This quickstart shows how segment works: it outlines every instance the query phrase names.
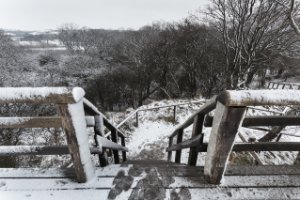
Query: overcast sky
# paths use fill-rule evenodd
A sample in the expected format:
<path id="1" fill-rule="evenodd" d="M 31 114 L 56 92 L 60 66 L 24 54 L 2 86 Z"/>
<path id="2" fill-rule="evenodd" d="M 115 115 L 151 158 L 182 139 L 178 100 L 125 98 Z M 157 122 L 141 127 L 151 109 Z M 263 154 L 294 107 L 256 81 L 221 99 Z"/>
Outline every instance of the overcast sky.
<path id="1" fill-rule="evenodd" d="M 66 23 L 72 23 L 93 28 L 108 28 L 106 29 L 131 28 L 136 29 L 144 25 L 150 24 L 154 21 L 162 20 L 167 21 L 176 21 L 188 16 L 188 14 L 207 4 L 209 0 L 0 0 L 0 28 L 9 29 L 34 30 L 40 30 L 55 29 Z"/>

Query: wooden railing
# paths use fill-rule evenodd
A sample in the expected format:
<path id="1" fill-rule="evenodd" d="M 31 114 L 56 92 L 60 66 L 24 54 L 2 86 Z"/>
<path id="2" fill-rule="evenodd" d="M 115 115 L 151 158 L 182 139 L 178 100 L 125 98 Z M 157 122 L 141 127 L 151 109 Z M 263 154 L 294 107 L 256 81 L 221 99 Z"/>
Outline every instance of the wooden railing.
<path id="1" fill-rule="evenodd" d="M 139 108 L 132 112 L 123 120 L 117 125 L 115 126 L 118 128 L 122 127 L 127 122 L 132 118 L 135 117 L 135 126 L 137 126 L 138 128 L 139 122 L 139 113 L 144 111 L 150 111 L 160 109 L 173 107 L 173 122 L 176 122 L 176 114 L 178 109 L 176 108 L 179 106 L 194 104 L 204 103 L 204 101 L 200 100 L 202 101 L 193 101 L 181 103 L 174 104 L 161 106 L 157 106 L 148 108 Z M 110 134 L 110 132 L 109 132 L 104 136 L 109 136 Z"/>
<path id="2" fill-rule="evenodd" d="M 298 89 L 299 91 L 300 87 L 300 84 L 298 83 L 282 82 L 271 81 L 267 82 L 267 88 L 270 89 Z"/>
<path id="3" fill-rule="evenodd" d="M 14 146 L 0 146 L 0 156 L 36 155 L 52 155 L 71 154 L 76 175 L 78 182 L 86 182 L 92 179 L 95 175 L 94 165 L 91 159 L 91 154 L 98 154 L 101 166 L 107 165 L 106 149 L 113 150 L 115 163 L 120 163 L 118 151 L 122 151 L 122 160 L 126 161 L 126 151 L 129 151 L 125 146 L 125 138 L 121 131 L 114 127 L 88 100 L 84 99 L 85 91 L 81 88 L 0 88 L 0 104 L 13 103 L 40 104 L 54 104 L 58 105 L 60 116 L 17 117 L 0 117 L 0 128 L 7 128 L 11 129 L 22 128 L 57 128 L 62 127 L 66 135 L 68 146 L 43 146 L 39 145 L 31 146 L 26 145 Z M 94 127 L 95 139 L 96 146 L 90 148 L 87 127 Z M 104 138 L 104 126 L 112 131 L 111 138 Z M 118 144 L 118 138 L 121 138 L 121 144 Z M 91 116 L 86 116 L 87 113 Z"/>
<path id="4" fill-rule="evenodd" d="M 169 146 L 166 151 L 168 152 L 168 160 L 171 161 L 172 157 L 172 151 L 176 151 L 175 158 L 175 163 L 180 163 L 181 159 L 181 151 L 185 148 L 190 148 L 188 162 L 189 165 L 196 165 L 198 152 L 207 152 L 204 169 L 204 173 L 208 181 L 214 184 L 219 184 L 226 169 L 227 162 L 231 151 L 300 151 L 300 142 L 262 142 L 240 143 L 234 144 L 235 139 L 241 126 L 247 127 L 260 126 L 300 126 L 300 117 L 296 116 L 259 116 L 245 117 L 247 106 L 282 105 L 300 105 L 300 91 L 296 90 L 246 90 L 244 91 L 226 91 L 220 95 L 211 99 L 197 112 L 191 116 L 188 120 L 179 126 L 169 137 Z M 214 118 L 208 117 L 205 126 L 212 126 L 208 143 L 203 143 L 203 136 L 202 130 L 206 115 L 215 109 Z M 191 125 L 193 124 L 192 138 L 182 142 L 184 129 Z M 176 144 L 173 144 L 173 138 L 176 138 Z"/>

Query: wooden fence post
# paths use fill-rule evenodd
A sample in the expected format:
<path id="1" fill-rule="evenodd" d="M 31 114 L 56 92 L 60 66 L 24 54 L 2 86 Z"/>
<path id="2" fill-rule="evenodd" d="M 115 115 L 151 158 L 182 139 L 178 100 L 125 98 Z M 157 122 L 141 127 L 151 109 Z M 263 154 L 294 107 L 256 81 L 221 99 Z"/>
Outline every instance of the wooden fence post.
<path id="1" fill-rule="evenodd" d="M 198 114 L 194 119 L 192 135 L 191 139 L 202 133 L 203 124 L 205 115 L 201 114 Z M 188 165 L 195 166 L 197 161 L 198 155 L 198 147 L 191 147 L 190 149 L 188 161 Z"/>
<path id="2" fill-rule="evenodd" d="M 122 161 L 125 162 L 126 160 L 126 152 L 124 151 L 122 151 Z M 121 145 L 125 147 L 125 137 L 121 137 Z"/>
<path id="3" fill-rule="evenodd" d="M 217 102 L 216 110 L 213 122 L 213 126 L 211 132 L 207 152 L 204 169 L 204 174 L 208 181 L 213 184 L 219 184 L 221 180 L 226 169 L 226 165 L 230 154 L 239 128 L 242 123 L 245 114 L 246 108 L 244 107 L 228 107 L 219 102 Z"/>
<path id="4" fill-rule="evenodd" d="M 171 162 L 172 156 L 172 151 L 169 151 L 168 154 L 168 162 Z M 170 137 L 169 140 L 169 146 L 170 148 L 173 144 L 173 137 Z"/>
<path id="5" fill-rule="evenodd" d="M 174 106 L 173 115 L 173 121 L 175 124 L 176 120 L 176 105 Z"/>
<path id="6" fill-rule="evenodd" d="M 86 182 L 92 179 L 95 175 L 95 171 L 91 157 L 89 146 L 87 129 L 85 120 L 85 116 L 83 106 L 83 100 L 81 100 L 76 103 L 72 104 L 60 104 L 59 106 L 60 112 L 62 116 L 62 124 L 67 137 L 68 146 L 70 154 L 71 154 L 78 182 Z"/>
<path id="7" fill-rule="evenodd" d="M 111 130 L 111 138 L 113 142 L 118 143 L 118 136 L 117 131 L 115 128 Z M 119 159 L 119 155 L 118 150 L 113 150 L 113 152 L 115 164 L 119 164 L 120 163 Z"/>
<path id="8" fill-rule="evenodd" d="M 136 127 L 140 126 L 139 125 L 139 115 L 137 110 L 136 115 Z"/>
<path id="9" fill-rule="evenodd" d="M 95 139 L 97 148 L 98 146 L 100 147 L 102 146 L 100 142 L 98 141 L 98 137 L 103 137 L 104 135 L 104 131 L 103 116 L 101 115 L 96 115 L 95 117 L 94 115 L 95 123 L 94 129 L 95 135 Z M 107 159 L 106 150 L 105 148 L 102 148 L 102 153 L 100 154 L 98 154 L 100 165 L 102 167 L 104 167 L 108 165 Z"/>
<path id="10" fill-rule="evenodd" d="M 181 143 L 182 142 L 183 134 L 183 129 L 179 129 L 178 131 L 177 138 L 177 144 Z M 177 150 L 176 152 L 175 159 L 175 163 L 180 163 L 181 159 L 181 150 Z"/>

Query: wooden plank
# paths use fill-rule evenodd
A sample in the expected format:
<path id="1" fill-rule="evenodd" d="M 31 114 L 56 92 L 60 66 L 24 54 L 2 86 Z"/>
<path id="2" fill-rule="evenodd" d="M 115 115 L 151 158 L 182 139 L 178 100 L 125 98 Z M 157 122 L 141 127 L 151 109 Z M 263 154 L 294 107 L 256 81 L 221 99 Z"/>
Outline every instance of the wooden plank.
<path id="1" fill-rule="evenodd" d="M 30 155 L 62 155 L 69 154 L 69 151 L 68 146 L 52 146 L 36 145 L 32 146 L 24 145 L 20 145 L 18 146 L 0 146 L 0 156 L 11 156 Z M 102 153 L 102 149 L 94 147 L 91 147 L 90 150 L 92 154 L 95 154 Z"/>
<path id="2" fill-rule="evenodd" d="M 126 160 L 126 151 L 122 151 L 122 161 L 125 162 Z M 124 148 L 125 146 L 125 139 L 123 136 L 121 139 L 121 144 Z"/>
<path id="3" fill-rule="evenodd" d="M 86 182 L 92 179 L 94 175 L 94 169 L 91 158 L 90 154 L 88 138 L 88 134 L 86 129 L 86 125 L 84 115 L 83 102 L 82 100 L 75 104 L 70 104 L 66 105 L 62 104 L 59 106 L 60 112 L 62 116 L 62 122 L 67 138 L 68 145 L 70 154 L 71 154 L 78 182 Z"/>
<path id="4" fill-rule="evenodd" d="M 117 131 L 116 129 L 112 129 L 111 132 L 111 138 L 114 143 L 118 143 L 118 138 Z M 120 163 L 119 158 L 118 150 L 113 150 L 114 159 L 115 163 L 116 164 Z"/>
<path id="5" fill-rule="evenodd" d="M 99 137 L 99 142 L 100 142 L 102 147 L 104 148 L 111 149 L 117 151 L 121 151 L 128 152 L 128 148 L 119 144 L 117 144 L 117 143 L 107 139 L 103 137 Z"/>
<path id="6" fill-rule="evenodd" d="M 120 171 L 124 171 L 125 177 L 132 173 L 136 170 L 137 172 L 135 176 L 145 177 L 143 173 L 139 174 L 138 172 L 143 171 L 147 171 L 151 168 L 158 172 L 163 176 L 192 177 L 198 177 L 203 176 L 203 171 L 204 167 L 202 166 L 193 167 L 182 165 L 166 163 L 167 162 L 162 160 L 163 164 L 149 164 L 149 162 L 146 164 L 130 164 L 126 165 L 122 164 L 112 165 L 102 168 L 96 168 L 96 176 L 100 178 L 103 177 L 115 177 Z M 253 166 L 239 165 L 229 165 L 225 173 L 225 177 L 232 176 L 242 179 L 242 176 L 252 176 L 285 175 L 300 175 L 300 170 L 299 166 L 291 165 L 257 165 Z M 13 178 L 32 178 L 72 178 L 76 176 L 74 169 L 70 168 L 61 169 L 57 168 L 0 168 L 0 179 Z"/>
<path id="7" fill-rule="evenodd" d="M 213 185 L 206 182 L 203 177 L 173 177 L 170 184 L 170 177 L 163 177 L 156 173 L 152 173 L 153 177 L 151 177 L 151 173 L 147 173 L 148 177 L 137 176 L 98 177 L 91 182 L 83 184 L 78 184 L 71 179 L 63 178 L 57 178 L 53 179 L 45 178 L 36 178 L 38 179 L 27 178 L 9 179 L 1 180 L 1 183 L 5 182 L 5 187 L 1 187 L 0 191 L 39 191 L 68 190 L 107 189 L 111 189 L 115 187 L 119 187 L 119 189 L 132 189 L 141 188 L 139 189 L 155 188 L 155 192 L 158 192 L 157 188 L 173 189 L 182 188 L 201 188 L 205 189 L 212 188 L 259 188 L 286 187 L 284 188 L 293 187 L 297 187 L 299 191 L 300 184 L 299 179 L 300 177 L 295 175 L 291 176 L 284 175 L 270 176 L 226 176 L 226 182 L 220 186 Z M 140 184 L 136 183 L 140 182 Z M 117 184 L 122 183 L 124 184 Z"/>
<path id="8" fill-rule="evenodd" d="M 64 104 L 71 103 L 75 103 L 82 99 L 85 93 L 83 89 L 78 87 L 73 88 L 59 87 L 31 87 L 33 88 L 27 87 L 3 87 L 5 88 L 0 88 L 1 98 L 0 97 L 0 102 L 1 104 L 8 103 L 29 103 L 36 104 L 51 103 Z M 73 95 L 76 94 L 76 96 Z"/>
<path id="9" fill-rule="evenodd" d="M 183 131 L 185 130 L 181 129 L 179 131 L 178 129 L 177 140 L 177 144 L 180 144 L 182 141 L 183 135 Z M 176 151 L 175 158 L 175 163 L 180 163 L 181 159 L 181 149 L 180 149 Z"/>
<path id="10" fill-rule="evenodd" d="M 102 115 L 95 115 L 94 117 L 95 121 L 94 132 L 95 132 L 95 136 L 96 146 L 101 146 L 103 149 L 103 152 L 100 154 L 98 154 L 99 162 L 101 167 L 104 167 L 108 165 L 106 149 L 107 148 L 103 148 L 103 146 L 101 143 L 100 138 L 104 136 L 104 128 L 103 119 Z"/>
<path id="11" fill-rule="evenodd" d="M 245 117 L 242 124 L 243 127 L 264 126 L 299 126 L 300 124 L 300 117 L 298 116 L 252 116 L 250 117 Z M 211 127 L 212 125 L 213 117 L 208 116 L 208 117 L 205 118 L 205 124 L 203 124 L 207 127 Z"/>
<path id="12" fill-rule="evenodd" d="M 196 112 L 189 117 L 184 123 L 177 127 L 174 131 L 169 137 L 173 137 L 177 134 L 177 130 L 184 129 L 189 126 L 194 122 L 194 118 L 199 114 L 206 114 L 214 109 L 215 109 L 216 105 L 216 100 L 217 96 L 215 96 L 210 99 Z"/>
<path id="13" fill-rule="evenodd" d="M 242 200 L 257 199 L 297 199 L 300 195 L 299 188 L 295 187 L 291 188 L 282 187 L 274 188 L 276 187 L 272 188 L 206 188 L 184 188 L 176 190 L 172 189 L 163 189 L 164 196 L 173 197 L 169 199 L 176 199 L 179 195 L 180 199 L 201 200 L 229 199 L 238 199 Z M 11 191 L 1 191 L 0 196 L 4 196 L 8 200 L 24 199 L 26 197 L 27 200 L 40 200 L 41 195 L 45 199 L 66 199 L 66 197 L 72 197 L 72 200 L 78 200 L 87 199 L 91 200 L 104 199 L 109 199 L 108 197 L 111 190 L 109 189 L 101 189 L 93 188 L 95 189 L 70 190 L 34 191 L 17 191 L 19 192 Z M 150 187 L 142 193 L 140 189 L 129 189 L 120 193 L 120 194 L 116 196 L 116 199 L 128 199 L 130 196 L 134 199 L 142 199 L 141 193 L 142 194 L 153 199 L 158 199 L 162 196 L 159 192 L 155 192 L 158 188 Z M 136 198 L 133 197 L 139 196 Z"/>
<path id="14" fill-rule="evenodd" d="M 227 90 L 229 91 L 224 91 L 222 94 L 217 97 L 217 100 L 227 106 L 244 106 L 275 105 L 299 105 L 300 103 L 300 91 L 298 90 L 241 90 L 237 91 L 231 90 L 232 91 Z"/>
<path id="15" fill-rule="evenodd" d="M 7 128 L 11 129 L 18 128 L 61 128 L 62 126 L 62 121 L 61 117 L 0 117 L 0 128 Z M 93 120 L 92 121 L 90 117 L 85 117 L 87 126 L 94 126 L 95 124 Z"/>
<path id="16" fill-rule="evenodd" d="M 240 152 L 243 151 L 300 151 L 300 143 L 298 142 L 257 142 L 255 143 L 237 143 L 233 145 L 232 151 Z M 198 149 L 199 152 L 207 152 L 208 143 L 203 143 Z"/>
<path id="17" fill-rule="evenodd" d="M 0 128 L 61 128 L 62 126 L 62 119 L 59 117 L 0 117 Z"/>
<path id="18" fill-rule="evenodd" d="M 239 128 L 242 123 L 246 109 L 245 107 L 227 107 L 222 104 L 218 102 L 215 114 L 212 131 L 211 130 L 205 163 L 204 173 L 210 183 L 219 184 L 226 169 L 226 165 L 233 146 L 233 144 Z"/>
<path id="19" fill-rule="evenodd" d="M 205 115 L 203 114 L 201 115 L 197 115 L 194 120 L 194 122 L 192 134 L 192 138 L 196 137 L 202 133 L 203 123 Z M 197 147 L 190 147 L 188 162 L 188 165 L 195 166 L 197 161 L 198 156 L 198 152 Z M 198 142 L 198 145 L 201 145 L 203 142 L 203 134 L 202 136 Z"/>
<path id="20" fill-rule="evenodd" d="M 197 154 L 198 152 L 197 146 L 201 146 L 201 142 L 203 139 L 203 135 L 201 134 L 193 138 L 188 140 L 186 140 L 178 144 L 172 145 L 172 146 L 167 148 L 166 151 L 168 152 L 172 151 L 176 151 L 181 150 L 186 148 L 195 147 Z"/>

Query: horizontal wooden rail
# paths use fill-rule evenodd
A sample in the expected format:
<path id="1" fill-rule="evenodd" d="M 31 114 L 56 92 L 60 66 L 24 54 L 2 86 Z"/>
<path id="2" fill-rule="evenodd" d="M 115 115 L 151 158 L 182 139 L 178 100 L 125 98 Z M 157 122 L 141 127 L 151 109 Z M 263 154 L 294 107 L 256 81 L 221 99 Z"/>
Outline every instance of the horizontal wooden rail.
<path id="1" fill-rule="evenodd" d="M 0 117 L 0 128 L 12 128 L 10 129 L 19 128 L 61 128 L 62 126 L 62 118 L 60 117 Z M 85 116 L 87 127 L 91 127 L 95 126 L 95 122 L 93 118 L 94 117 L 87 116 L 86 118 Z"/>
<path id="2" fill-rule="evenodd" d="M 245 117 L 242 123 L 243 128 L 244 127 L 261 126 L 299 126 L 300 124 L 300 117 L 296 116 L 255 116 L 251 117 Z M 213 117 L 209 116 L 206 116 L 204 126 L 209 127 L 211 127 L 213 122 Z"/>
<path id="3" fill-rule="evenodd" d="M 239 152 L 244 151 L 300 151 L 300 142 L 259 142 L 255 143 L 235 143 L 232 150 L 233 151 Z M 174 145 L 171 147 L 167 148 L 167 151 L 179 151 L 177 150 L 193 147 L 198 147 L 198 152 L 207 152 L 208 143 L 204 143 L 200 145 L 199 144 L 199 138 L 200 140 L 199 136 L 197 139 L 185 141 L 179 144 Z"/>
<path id="4" fill-rule="evenodd" d="M 37 145 L 31 146 L 25 145 L 21 145 L 19 146 L 0 146 L 0 156 L 11 156 L 30 155 L 61 155 L 70 154 L 69 151 L 68 146 L 49 146 Z M 102 153 L 102 148 L 92 147 L 90 150 L 92 154 L 97 154 Z"/>
<path id="5" fill-rule="evenodd" d="M 200 103 L 205 103 L 205 101 L 201 101 L 203 100 L 199 101 L 194 101 L 183 103 L 173 104 L 161 106 L 157 106 L 148 108 L 142 108 L 136 109 L 139 111 L 145 111 L 158 109 L 163 108 L 178 106 L 183 105 L 195 104 Z"/>
<path id="6" fill-rule="evenodd" d="M 6 87 L 0 89 L 1 96 L 0 101 L 1 104 L 6 103 L 29 103 L 36 104 L 51 103 L 62 104 L 75 103 L 82 99 L 85 94 L 84 90 L 81 88 L 77 87 L 73 88 L 55 87 L 43 87 L 29 88 L 25 87 L 19 88 L 10 87 Z"/>
<path id="7" fill-rule="evenodd" d="M 226 106 L 247 106 L 270 105 L 274 105 L 272 106 L 281 105 L 296 105 L 300 104 L 300 91 L 298 90 L 242 90 L 238 91 L 228 90 L 222 93 L 222 94 L 218 96 L 217 100 L 219 101 Z"/>

